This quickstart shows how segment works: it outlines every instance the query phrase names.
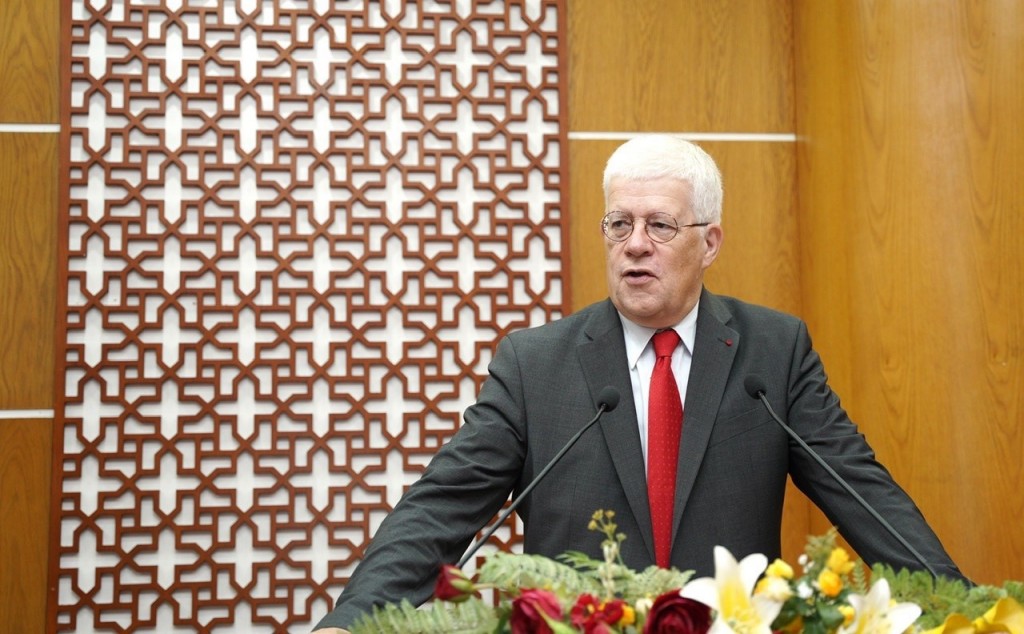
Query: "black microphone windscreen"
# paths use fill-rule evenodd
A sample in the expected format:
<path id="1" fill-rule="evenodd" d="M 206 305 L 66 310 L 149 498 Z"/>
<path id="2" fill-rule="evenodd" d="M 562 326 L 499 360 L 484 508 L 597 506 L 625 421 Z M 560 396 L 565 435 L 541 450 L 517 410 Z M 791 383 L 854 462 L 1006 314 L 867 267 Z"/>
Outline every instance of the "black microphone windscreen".
<path id="1" fill-rule="evenodd" d="M 620 394 L 618 390 L 611 386 L 606 386 L 599 392 L 597 400 L 598 407 L 604 406 L 604 412 L 610 412 L 616 408 L 620 399 Z"/>
<path id="2" fill-rule="evenodd" d="M 764 381 L 761 377 L 754 375 L 748 375 L 744 382 L 745 389 L 750 396 L 755 399 L 758 399 L 761 393 L 767 393 L 766 385 Z"/>

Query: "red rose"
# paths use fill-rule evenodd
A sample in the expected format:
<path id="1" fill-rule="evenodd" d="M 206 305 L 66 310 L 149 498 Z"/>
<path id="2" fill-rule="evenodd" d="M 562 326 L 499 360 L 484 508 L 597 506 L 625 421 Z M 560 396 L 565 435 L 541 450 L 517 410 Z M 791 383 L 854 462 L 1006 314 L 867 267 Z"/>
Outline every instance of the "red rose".
<path id="1" fill-rule="evenodd" d="M 661 595 L 656 599 L 647 616 L 643 632 L 647 634 L 702 634 L 709 631 L 711 623 L 711 613 L 710 608 L 698 602 L 680 596 L 677 590 Z"/>
<path id="2" fill-rule="evenodd" d="M 573 626 L 587 634 L 605 634 L 611 632 L 611 626 L 615 626 L 622 620 L 624 613 L 623 607 L 625 603 L 621 599 L 616 599 L 606 602 L 602 602 L 591 594 L 585 594 L 580 596 L 571 611 L 571 622 Z"/>
<path id="3" fill-rule="evenodd" d="M 542 615 L 546 615 L 556 620 L 561 620 L 562 616 L 561 607 L 557 598 L 554 594 L 543 590 L 529 589 L 523 591 L 512 603 L 512 611 L 510 619 L 510 623 L 512 634 L 552 634 L 552 630 L 547 623 Z"/>
<path id="4" fill-rule="evenodd" d="M 444 565 L 435 585 L 434 596 L 440 600 L 458 603 L 466 600 L 476 593 L 475 587 L 471 579 L 466 576 L 461 569 L 450 565 Z"/>

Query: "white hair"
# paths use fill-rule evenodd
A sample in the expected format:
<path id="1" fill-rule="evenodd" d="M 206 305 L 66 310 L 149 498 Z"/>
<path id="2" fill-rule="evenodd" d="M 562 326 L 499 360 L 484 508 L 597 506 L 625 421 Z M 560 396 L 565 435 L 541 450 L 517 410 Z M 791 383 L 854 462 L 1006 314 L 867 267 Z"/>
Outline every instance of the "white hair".
<path id="1" fill-rule="evenodd" d="M 721 174 L 713 159 L 700 147 L 679 137 L 663 134 L 642 134 L 619 146 L 608 159 L 602 180 L 606 200 L 610 183 L 615 178 L 640 181 L 669 177 L 688 183 L 691 188 L 691 204 L 696 222 L 721 222 L 723 190 Z"/>

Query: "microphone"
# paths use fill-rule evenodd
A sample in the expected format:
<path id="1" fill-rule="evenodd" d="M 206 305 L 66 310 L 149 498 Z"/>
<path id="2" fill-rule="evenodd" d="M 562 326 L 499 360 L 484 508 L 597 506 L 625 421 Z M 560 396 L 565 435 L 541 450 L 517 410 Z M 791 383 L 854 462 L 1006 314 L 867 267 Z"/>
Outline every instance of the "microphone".
<path id="1" fill-rule="evenodd" d="M 594 417 L 572 436 L 569 440 L 516 498 L 509 507 L 502 512 L 491 527 L 463 556 L 455 566 L 461 569 L 477 551 L 497 530 L 525 498 L 560 460 L 571 447 L 578 441 L 580 437 L 600 419 L 603 413 L 613 411 L 617 406 L 620 399 L 620 392 L 612 386 L 605 386 L 599 393 L 597 398 L 598 408 Z"/>
<path id="2" fill-rule="evenodd" d="M 766 398 L 766 384 L 760 376 L 748 375 L 744 382 L 744 388 L 751 397 L 761 401 L 775 422 L 793 439 L 799 444 L 806 453 L 826 471 L 829 475 L 875 519 L 885 528 L 887 532 L 899 542 L 934 578 L 938 579 L 938 574 L 918 551 L 858 493 L 851 486 L 845 479 L 841 476 L 791 428 L 777 415 Z"/>

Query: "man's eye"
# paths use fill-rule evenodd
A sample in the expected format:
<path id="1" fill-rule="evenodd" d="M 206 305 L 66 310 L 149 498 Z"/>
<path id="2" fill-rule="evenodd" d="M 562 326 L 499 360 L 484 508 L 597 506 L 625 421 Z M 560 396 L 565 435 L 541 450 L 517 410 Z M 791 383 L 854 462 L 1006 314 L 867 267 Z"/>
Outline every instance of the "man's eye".
<path id="1" fill-rule="evenodd" d="M 654 222 L 649 224 L 649 227 L 653 230 L 660 232 L 672 230 L 672 226 L 664 222 Z"/>
<path id="2" fill-rule="evenodd" d="M 617 220 L 611 220 L 609 224 L 610 228 L 617 230 L 622 230 L 628 228 L 631 223 L 627 220 L 619 219 Z"/>

